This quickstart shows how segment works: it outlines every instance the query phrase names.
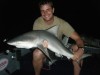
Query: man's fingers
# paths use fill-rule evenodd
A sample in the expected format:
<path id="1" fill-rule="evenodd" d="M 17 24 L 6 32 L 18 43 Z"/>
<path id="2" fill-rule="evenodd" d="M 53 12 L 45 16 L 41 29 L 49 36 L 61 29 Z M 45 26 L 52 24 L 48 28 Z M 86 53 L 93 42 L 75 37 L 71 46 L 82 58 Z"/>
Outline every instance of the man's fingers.
<path id="1" fill-rule="evenodd" d="M 43 47 L 48 48 L 48 41 L 46 40 L 44 40 L 42 44 L 43 44 Z"/>
<path id="2" fill-rule="evenodd" d="M 79 50 L 76 52 L 74 52 L 74 57 L 72 59 L 76 61 L 80 60 L 84 52 L 82 51 L 84 50 L 79 49 L 81 50 Z"/>

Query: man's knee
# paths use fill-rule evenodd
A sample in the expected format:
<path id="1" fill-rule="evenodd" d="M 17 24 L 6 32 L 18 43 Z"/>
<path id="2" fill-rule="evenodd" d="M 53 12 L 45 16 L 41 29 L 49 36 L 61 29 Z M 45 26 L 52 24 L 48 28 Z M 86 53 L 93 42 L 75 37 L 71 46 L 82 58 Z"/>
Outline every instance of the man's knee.
<path id="1" fill-rule="evenodd" d="M 36 49 L 33 51 L 33 55 L 40 55 L 41 53 L 42 52 L 38 49 Z"/>
<path id="2" fill-rule="evenodd" d="M 33 52 L 33 59 L 43 59 L 45 57 L 43 53 L 38 49 L 35 49 Z"/>

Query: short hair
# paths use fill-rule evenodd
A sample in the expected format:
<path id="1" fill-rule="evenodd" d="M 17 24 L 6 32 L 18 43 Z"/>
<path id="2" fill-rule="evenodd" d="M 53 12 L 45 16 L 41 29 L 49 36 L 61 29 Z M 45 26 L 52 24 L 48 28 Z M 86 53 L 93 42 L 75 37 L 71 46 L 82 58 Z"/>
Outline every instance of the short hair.
<path id="1" fill-rule="evenodd" d="M 42 5 L 49 4 L 53 9 L 54 5 L 53 7 L 53 2 L 50 0 L 40 0 L 39 5 L 38 3 L 39 7 L 39 9 Z"/>

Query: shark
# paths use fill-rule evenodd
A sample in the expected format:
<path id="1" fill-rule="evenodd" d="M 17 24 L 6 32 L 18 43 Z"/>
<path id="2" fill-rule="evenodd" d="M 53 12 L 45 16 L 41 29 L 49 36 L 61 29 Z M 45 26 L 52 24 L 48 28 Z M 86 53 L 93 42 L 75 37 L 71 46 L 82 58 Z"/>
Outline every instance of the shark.
<path id="1" fill-rule="evenodd" d="M 55 61 L 51 58 L 51 57 L 49 53 L 49 50 L 55 53 L 56 55 L 56 56 L 60 57 L 64 56 L 68 58 L 68 59 L 72 59 L 74 55 L 73 54 L 69 49 L 65 47 L 61 40 L 60 41 L 57 37 L 57 33 L 59 26 L 54 26 L 46 30 L 33 30 L 22 34 L 12 39 L 7 41 L 7 44 L 14 46 L 17 48 L 24 48 L 29 49 L 34 48 L 38 48 L 48 57 L 51 62 Z M 47 41 L 48 45 L 47 47 L 44 47 L 43 44 L 44 41 Z M 82 59 L 86 57 L 90 56 L 90 54 L 84 54 L 82 57 Z"/>

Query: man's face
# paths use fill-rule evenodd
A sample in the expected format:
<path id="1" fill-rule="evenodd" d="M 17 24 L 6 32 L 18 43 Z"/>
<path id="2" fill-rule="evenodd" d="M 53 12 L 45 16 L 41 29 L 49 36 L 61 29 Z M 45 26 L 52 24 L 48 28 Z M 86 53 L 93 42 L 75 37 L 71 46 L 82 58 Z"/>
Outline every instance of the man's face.
<path id="1" fill-rule="evenodd" d="M 49 21 L 53 18 L 54 8 L 53 8 L 48 4 L 44 4 L 46 5 L 41 5 L 40 9 L 41 13 L 41 15 L 45 21 Z"/>

